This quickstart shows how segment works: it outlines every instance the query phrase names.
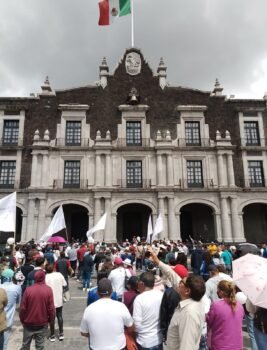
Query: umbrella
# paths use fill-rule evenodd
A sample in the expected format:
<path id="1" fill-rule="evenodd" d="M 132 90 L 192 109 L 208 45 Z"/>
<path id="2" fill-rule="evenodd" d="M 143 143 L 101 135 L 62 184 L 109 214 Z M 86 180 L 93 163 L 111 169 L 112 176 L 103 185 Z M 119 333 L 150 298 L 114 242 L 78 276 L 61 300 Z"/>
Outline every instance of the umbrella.
<path id="1" fill-rule="evenodd" d="M 250 254 L 246 254 L 240 258 L 233 261 L 233 279 L 236 284 L 250 300 L 253 304 L 267 309 L 267 259 L 261 257 L 256 255 Z"/>
<path id="2" fill-rule="evenodd" d="M 243 255 L 248 253 L 255 254 L 259 253 L 259 249 L 255 244 L 247 243 L 241 243 L 237 245 L 237 250 L 241 252 L 241 255 Z"/>
<path id="3" fill-rule="evenodd" d="M 59 236 L 53 236 L 49 238 L 48 241 L 48 242 L 55 243 L 65 243 L 66 241 L 63 237 Z"/>

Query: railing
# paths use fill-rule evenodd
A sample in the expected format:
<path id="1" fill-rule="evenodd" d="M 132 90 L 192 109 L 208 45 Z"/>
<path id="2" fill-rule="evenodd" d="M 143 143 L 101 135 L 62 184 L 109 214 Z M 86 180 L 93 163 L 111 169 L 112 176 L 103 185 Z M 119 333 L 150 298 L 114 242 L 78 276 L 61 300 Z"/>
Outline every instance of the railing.
<path id="1" fill-rule="evenodd" d="M 69 141 L 65 138 L 57 138 L 56 141 L 56 146 L 61 147 L 85 147 L 89 146 L 89 139 L 87 138 L 83 138 L 79 140 L 81 141 L 76 143 L 72 142 L 67 142 Z"/>
<path id="2" fill-rule="evenodd" d="M 267 179 L 262 179 L 262 181 L 260 182 L 255 182 L 255 180 L 251 179 L 243 178 L 239 178 L 237 181 L 237 185 L 238 187 L 247 188 L 264 188 L 266 183 L 267 183 Z"/>
<path id="3" fill-rule="evenodd" d="M 138 141 L 138 142 L 133 140 L 129 141 L 129 139 L 123 138 L 118 138 L 117 141 L 117 146 L 120 147 L 149 147 L 150 143 L 150 139 L 148 138 L 143 138 Z"/>
<path id="4" fill-rule="evenodd" d="M 210 145 L 210 139 L 208 138 L 202 138 L 198 140 L 192 140 L 180 138 L 178 140 L 178 147 L 209 147 Z"/>
<path id="5" fill-rule="evenodd" d="M 6 139 L 1 138 L 0 141 L 0 146 L 5 147 L 5 146 L 8 147 L 15 147 L 22 146 L 23 144 L 23 139 L 21 138 L 16 139 L 16 140 L 14 143 L 13 140 L 10 140 L 10 141 Z"/>
<path id="6" fill-rule="evenodd" d="M 118 187 L 121 188 L 131 188 L 135 189 L 142 188 L 140 189 L 150 188 L 151 186 L 151 179 L 141 179 L 143 180 L 139 183 L 128 183 L 130 182 L 126 179 L 118 179 L 117 184 Z"/>
<path id="7" fill-rule="evenodd" d="M 64 180 L 53 180 L 53 188 L 56 189 L 60 189 L 64 188 L 73 189 L 77 188 L 82 189 L 87 189 L 88 187 L 88 180 L 80 180 L 80 182 L 78 183 L 65 183 Z"/>
<path id="8" fill-rule="evenodd" d="M 202 189 L 212 188 L 216 188 L 217 186 L 216 184 L 215 186 L 213 179 L 202 179 L 202 181 L 200 182 L 190 182 L 186 179 L 179 179 L 179 187 L 182 189 L 199 189 L 204 188 Z"/>

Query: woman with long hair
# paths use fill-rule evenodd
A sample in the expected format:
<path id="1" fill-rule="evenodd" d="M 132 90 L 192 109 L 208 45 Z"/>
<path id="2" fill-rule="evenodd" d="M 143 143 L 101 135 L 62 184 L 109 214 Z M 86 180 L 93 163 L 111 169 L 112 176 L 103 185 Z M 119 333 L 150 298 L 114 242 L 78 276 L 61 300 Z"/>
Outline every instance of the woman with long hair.
<path id="1" fill-rule="evenodd" d="M 224 280 L 219 282 L 217 289 L 218 296 L 222 298 L 212 304 L 209 312 L 206 317 L 207 323 L 211 350 L 243 350 L 242 322 L 244 317 L 244 310 L 241 304 L 235 299 L 235 287 L 232 282 Z"/>

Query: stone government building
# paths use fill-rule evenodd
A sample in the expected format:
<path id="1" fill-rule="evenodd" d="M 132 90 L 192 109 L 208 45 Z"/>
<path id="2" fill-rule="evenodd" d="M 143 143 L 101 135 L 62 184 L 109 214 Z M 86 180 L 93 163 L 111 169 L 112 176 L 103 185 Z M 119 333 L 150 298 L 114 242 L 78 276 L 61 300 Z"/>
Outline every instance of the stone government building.
<path id="1" fill-rule="evenodd" d="M 267 233 L 267 111 L 266 106 L 267 96 L 257 100 L 226 98 L 217 79 L 212 93 L 189 88 L 169 86 L 166 79 L 167 68 L 162 58 L 155 75 L 139 49 L 128 49 L 111 75 L 105 57 L 99 68 L 100 79 L 96 85 L 54 91 L 47 78 L 40 94 L 22 98 L 0 97 L 0 197 L 17 190 L 17 221 L 16 240 L 23 241 L 41 237 L 58 207 L 63 205 L 67 226 L 68 238 L 85 238 L 86 231 L 95 224 L 104 212 L 108 213 L 106 230 L 95 234 L 96 239 L 112 242 L 136 235 L 146 236 L 148 218 L 151 213 L 154 223 L 160 212 L 163 216 L 165 230 L 161 236 L 170 239 L 187 239 L 190 235 L 196 239 L 236 242 L 250 241 L 257 242 L 266 241 Z"/>

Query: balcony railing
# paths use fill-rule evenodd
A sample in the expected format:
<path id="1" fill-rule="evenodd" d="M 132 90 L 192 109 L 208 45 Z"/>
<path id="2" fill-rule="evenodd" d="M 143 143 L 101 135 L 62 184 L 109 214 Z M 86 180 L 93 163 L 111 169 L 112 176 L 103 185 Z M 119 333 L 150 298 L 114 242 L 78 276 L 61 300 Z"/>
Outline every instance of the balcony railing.
<path id="1" fill-rule="evenodd" d="M 117 146 L 120 147 L 149 147 L 150 143 L 150 139 L 148 138 L 143 138 L 137 141 L 131 140 L 124 138 L 118 138 L 117 141 Z"/>
<path id="2" fill-rule="evenodd" d="M 53 183 L 53 188 L 56 189 L 60 189 L 64 188 L 73 189 L 77 188 L 82 189 L 87 189 L 88 187 L 88 180 L 80 180 L 80 182 L 78 183 L 65 183 L 64 180 L 54 180 Z"/>
<path id="3" fill-rule="evenodd" d="M 182 189 L 199 189 L 203 188 L 204 189 L 210 188 L 212 189 L 217 187 L 217 185 L 215 185 L 213 179 L 202 179 L 202 181 L 196 182 L 190 182 L 186 179 L 180 179 L 179 182 L 179 187 Z"/>
<path id="4" fill-rule="evenodd" d="M 142 179 L 142 181 L 140 182 L 135 183 L 131 183 L 126 179 L 118 179 L 117 184 L 118 187 L 121 188 L 125 188 L 140 189 L 150 188 L 151 186 L 151 179 Z"/>
<path id="5" fill-rule="evenodd" d="M 15 147 L 22 146 L 23 144 L 23 140 L 24 139 L 20 138 L 15 141 L 1 138 L 0 141 L 0 146 L 5 147 Z"/>
<path id="6" fill-rule="evenodd" d="M 69 141 L 65 138 L 57 138 L 56 141 L 56 146 L 59 147 L 85 147 L 89 146 L 89 140 L 88 138 L 84 138 L 80 139 L 80 142 L 73 142 Z"/>
<path id="7" fill-rule="evenodd" d="M 267 179 L 262 179 L 262 181 L 260 181 L 256 182 L 255 180 L 251 179 L 239 178 L 237 182 L 237 186 L 239 187 L 252 188 L 264 188 L 266 183 L 267 183 Z"/>

